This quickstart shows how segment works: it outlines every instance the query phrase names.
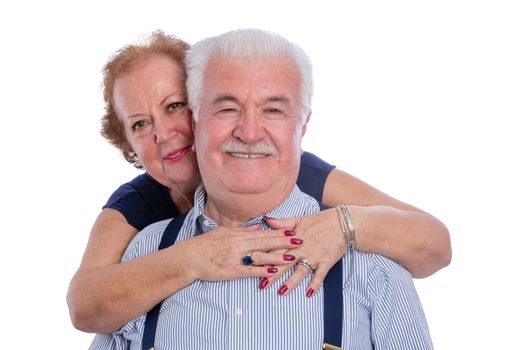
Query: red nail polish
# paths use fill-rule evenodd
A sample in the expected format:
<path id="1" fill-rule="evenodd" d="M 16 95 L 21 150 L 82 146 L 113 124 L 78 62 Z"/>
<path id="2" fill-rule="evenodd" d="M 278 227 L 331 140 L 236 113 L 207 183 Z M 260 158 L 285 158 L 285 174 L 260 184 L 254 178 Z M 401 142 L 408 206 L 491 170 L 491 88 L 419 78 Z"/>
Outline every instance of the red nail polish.
<path id="1" fill-rule="evenodd" d="M 303 240 L 298 238 L 293 238 L 289 241 L 293 244 L 298 245 L 303 243 Z"/>
<path id="2" fill-rule="evenodd" d="M 285 285 L 283 285 L 279 288 L 278 293 L 279 295 L 283 295 L 288 289 L 289 288 Z"/>
<path id="3" fill-rule="evenodd" d="M 295 260 L 295 256 L 290 254 L 284 254 L 283 257 L 283 259 L 287 261 L 291 261 Z"/>
<path id="4" fill-rule="evenodd" d="M 307 297 L 311 297 L 314 293 L 314 290 L 311 288 L 309 288 L 306 295 Z"/>
<path id="5" fill-rule="evenodd" d="M 259 284 L 259 288 L 262 289 L 263 289 L 268 285 L 269 281 L 267 278 L 262 278 Z"/>
<path id="6" fill-rule="evenodd" d="M 274 267 L 271 267 L 267 269 L 268 273 L 275 273 L 279 270 L 278 269 Z"/>
<path id="7" fill-rule="evenodd" d="M 284 235 L 287 236 L 292 236 L 296 234 L 297 233 L 293 230 L 287 229 L 284 231 Z"/>

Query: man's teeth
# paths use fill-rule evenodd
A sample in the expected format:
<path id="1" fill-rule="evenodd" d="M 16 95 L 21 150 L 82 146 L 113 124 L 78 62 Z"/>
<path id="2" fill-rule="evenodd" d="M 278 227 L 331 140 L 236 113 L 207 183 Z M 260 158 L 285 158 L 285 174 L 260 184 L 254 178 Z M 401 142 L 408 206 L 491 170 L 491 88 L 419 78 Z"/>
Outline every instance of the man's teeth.
<path id="1" fill-rule="evenodd" d="M 247 158 L 262 158 L 267 156 L 264 154 L 257 154 L 239 153 L 230 153 L 232 157 Z"/>

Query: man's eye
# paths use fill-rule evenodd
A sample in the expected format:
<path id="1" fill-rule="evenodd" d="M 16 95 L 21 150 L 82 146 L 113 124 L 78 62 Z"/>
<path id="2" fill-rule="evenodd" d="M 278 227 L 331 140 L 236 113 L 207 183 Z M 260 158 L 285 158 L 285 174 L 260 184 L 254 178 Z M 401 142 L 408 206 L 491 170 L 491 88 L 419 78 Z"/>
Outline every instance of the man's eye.
<path id="1" fill-rule="evenodd" d="M 220 117 L 226 117 L 233 116 L 238 114 L 238 110 L 234 108 L 223 108 L 218 111 L 217 114 Z"/>
<path id="2" fill-rule="evenodd" d="M 279 118 L 283 116 L 284 114 L 280 109 L 272 107 L 269 107 L 264 109 L 265 116 L 268 118 Z"/>

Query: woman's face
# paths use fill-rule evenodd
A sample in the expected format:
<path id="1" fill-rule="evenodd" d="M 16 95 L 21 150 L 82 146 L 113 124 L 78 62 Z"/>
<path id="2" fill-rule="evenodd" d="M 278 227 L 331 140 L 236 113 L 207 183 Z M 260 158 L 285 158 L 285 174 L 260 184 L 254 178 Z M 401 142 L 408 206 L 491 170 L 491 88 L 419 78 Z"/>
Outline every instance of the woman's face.
<path id="1" fill-rule="evenodd" d="M 166 186 L 172 187 L 174 183 L 185 189 L 184 185 L 193 186 L 200 181 L 195 154 L 192 150 L 193 140 L 191 113 L 187 106 L 187 100 L 184 80 L 181 68 L 177 62 L 166 55 L 155 55 L 140 63 L 129 72 L 120 76 L 116 79 L 113 91 L 113 98 L 116 112 L 120 121 L 124 127 L 127 139 L 147 172 L 155 179 Z"/>

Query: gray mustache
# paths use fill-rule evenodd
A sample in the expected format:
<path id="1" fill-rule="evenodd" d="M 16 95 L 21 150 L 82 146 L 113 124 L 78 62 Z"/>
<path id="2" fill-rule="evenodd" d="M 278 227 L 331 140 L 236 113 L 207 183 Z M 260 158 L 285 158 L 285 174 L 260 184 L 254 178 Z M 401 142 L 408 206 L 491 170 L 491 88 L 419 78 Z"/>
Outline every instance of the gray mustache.
<path id="1" fill-rule="evenodd" d="M 220 147 L 220 152 L 231 153 L 254 153 L 272 155 L 278 155 L 278 151 L 274 144 L 270 142 L 265 141 L 261 141 L 255 144 L 246 144 L 236 139 L 229 139 L 223 143 Z"/>

